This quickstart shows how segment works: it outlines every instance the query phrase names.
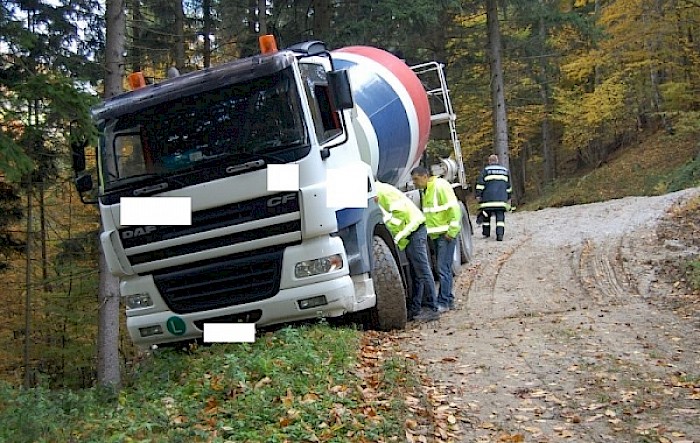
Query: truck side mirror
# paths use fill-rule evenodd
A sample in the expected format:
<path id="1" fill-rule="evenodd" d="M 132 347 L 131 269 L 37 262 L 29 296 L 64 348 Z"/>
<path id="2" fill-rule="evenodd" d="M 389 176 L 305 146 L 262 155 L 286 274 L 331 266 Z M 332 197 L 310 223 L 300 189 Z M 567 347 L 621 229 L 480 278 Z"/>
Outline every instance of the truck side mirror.
<path id="1" fill-rule="evenodd" d="M 87 173 L 82 173 L 75 178 L 75 185 L 80 197 L 82 204 L 94 204 L 98 203 L 97 197 L 93 191 L 93 179 L 91 174 Z M 86 192 L 88 195 L 86 196 Z"/>
<path id="2" fill-rule="evenodd" d="M 89 174 L 83 174 L 78 176 L 75 180 L 75 185 L 77 190 L 80 194 L 93 190 L 93 185 L 92 176 Z"/>
<path id="3" fill-rule="evenodd" d="M 348 70 L 329 71 L 328 76 L 329 87 L 331 94 L 331 98 L 336 109 L 339 110 L 351 109 L 354 105 L 352 93 L 350 85 Z"/>
<path id="4" fill-rule="evenodd" d="M 85 148 L 89 142 L 86 139 L 81 141 L 75 141 L 71 143 L 72 162 L 72 166 L 73 170 L 77 173 L 84 171 L 86 167 L 85 152 Z"/>

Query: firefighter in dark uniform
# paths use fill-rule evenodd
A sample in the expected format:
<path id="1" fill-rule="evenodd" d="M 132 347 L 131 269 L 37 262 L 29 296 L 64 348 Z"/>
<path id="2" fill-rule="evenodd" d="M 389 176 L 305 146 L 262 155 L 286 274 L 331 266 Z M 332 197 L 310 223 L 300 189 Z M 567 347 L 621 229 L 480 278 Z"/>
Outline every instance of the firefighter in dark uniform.
<path id="1" fill-rule="evenodd" d="M 508 169 L 500 165 L 498 155 L 489 155 L 488 164 L 481 172 L 477 180 L 476 189 L 476 198 L 479 203 L 479 208 L 482 214 L 482 232 L 484 237 L 490 237 L 491 229 L 491 218 L 495 215 L 496 223 L 496 238 L 498 242 L 503 240 L 505 225 L 505 212 L 510 209 L 511 192 L 510 175 Z"/>

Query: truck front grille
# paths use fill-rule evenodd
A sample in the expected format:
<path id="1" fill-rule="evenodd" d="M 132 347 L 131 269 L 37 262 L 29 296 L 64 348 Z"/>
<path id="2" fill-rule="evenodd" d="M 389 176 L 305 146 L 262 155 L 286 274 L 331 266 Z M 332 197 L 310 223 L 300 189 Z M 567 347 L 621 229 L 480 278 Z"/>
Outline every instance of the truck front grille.
<path id="1" fill-rule="evenodd" d="M 174 246 L 166 249 L 162 249 L 138 254 L 129 255 L 129 260 L 132 265 L 136 265 L 164 259 L 171 257 L 183 255 L 232 245 L 252 240 L 264 239 L 270 237 L 295 232 L 301 231 L 301 220 L 295 220 L 293 221 L 274 225 L 261 229 L 241 232 L 186 244 Z"/>
<path id="2" fill-rule="evenodd" d="M 245 201 L 193 212 L 191 225 L 149 226 L 130 226 L 119 229 L 119 233 L 122 244 L 125 249 L 204 232 L 229 226 L 240 225 L 245 223 L 299 211 L 300 207 L 298 193 L 287 193 L 274 194 Z"/>
<path id="3" fill-rule="evenodd" d="M 301 238 L 301 223 L 299 193 L 286 192 L 274 194 L 245 201 L 193 212 L 191 225 L 184 225 L 124 227 L 119 230 L 119 235 L 128 260 L 137 274 L 149 273 L 173 264 L 171 258 L 190 256 L 193 261 L 201 258 L 194 255 L 223 255 L 226 247 L 231 253 L 248 250 L 253 254 L 256 249 L 276 243 L 287 243 Z"/>
<path id="4" fill-rule="evenodd" d="M 169 268 L 153 274 L 154 281 L 168 307 L 174 312 L 181 314 L 215 309 L 262 300 L 274 296 L 279 290 L 282 259 L 284 248 L 280 246 L 230 257 L 191 264 L 185 267 Z"/>

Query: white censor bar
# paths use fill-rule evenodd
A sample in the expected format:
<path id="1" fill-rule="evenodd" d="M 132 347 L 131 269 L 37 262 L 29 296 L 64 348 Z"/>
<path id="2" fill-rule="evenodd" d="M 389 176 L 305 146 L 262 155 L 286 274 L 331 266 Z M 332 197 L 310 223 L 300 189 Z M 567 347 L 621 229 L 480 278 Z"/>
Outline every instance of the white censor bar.
<path id="1" fill-rule="evenodd" d="M 256 329 L 255 328 L 255 323 L 204 323 L 203 341 L 206 343 L 253 343 L 255 340 Z"/>
<path id="2" fill-rule="evenodd" d="M 192 212 L 191 197 L 122 197 L 120 200 L 120 224 L 123 226 L 132 226 L 147 225 L 151 226 L 174 225 L 192 225 Z"/>

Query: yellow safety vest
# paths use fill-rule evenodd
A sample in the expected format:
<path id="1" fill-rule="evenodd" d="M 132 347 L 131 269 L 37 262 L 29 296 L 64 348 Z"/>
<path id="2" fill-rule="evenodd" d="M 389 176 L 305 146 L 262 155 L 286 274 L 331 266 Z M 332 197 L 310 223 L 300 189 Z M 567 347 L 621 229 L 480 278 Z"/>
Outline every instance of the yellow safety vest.
<path id="1" fill-rule="evenodd" d="M 428 234 L 432 238 L 437 238 L 442 235 L 446 234 L 455 239 L 460 232 L 462 215 L 460 206 L 455 194 L 450 184 L 445 180 L 435 176 L 431 176 L 428 181 L 427 186 L 424 192 L 422 202 L 422 208 L 426 218 L 426 226 Z"/>
<path id="2" fill-rule="evenodd" d="M 407 237 L 417 229 L 426 219 L 421 211 L 403 192 L 388 184 L 376 181 L 375 186 L 377 191 L 378 203 L 381 210 L 384 216 L 384 222 L 391 233 L 400 250 L 403 250 L 408 245 L 408 241 Z"/>

